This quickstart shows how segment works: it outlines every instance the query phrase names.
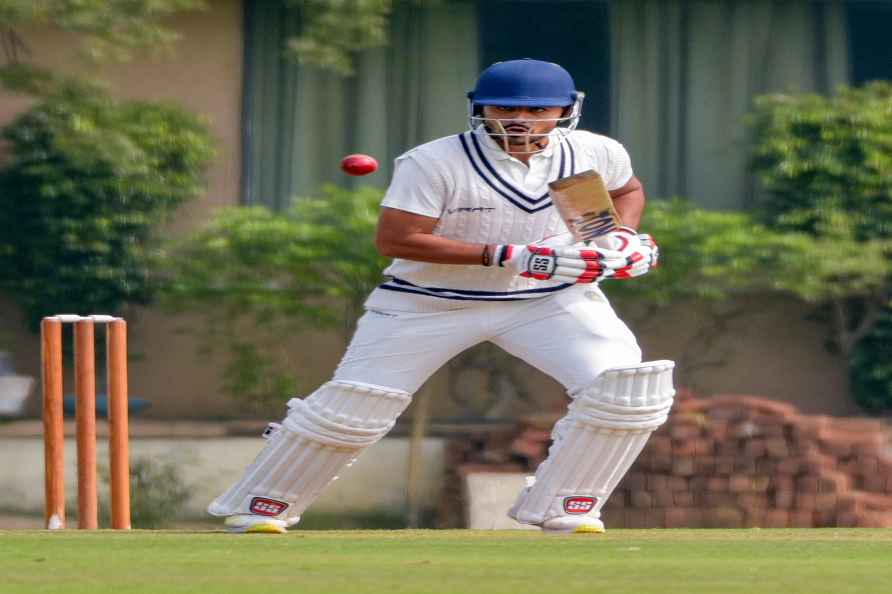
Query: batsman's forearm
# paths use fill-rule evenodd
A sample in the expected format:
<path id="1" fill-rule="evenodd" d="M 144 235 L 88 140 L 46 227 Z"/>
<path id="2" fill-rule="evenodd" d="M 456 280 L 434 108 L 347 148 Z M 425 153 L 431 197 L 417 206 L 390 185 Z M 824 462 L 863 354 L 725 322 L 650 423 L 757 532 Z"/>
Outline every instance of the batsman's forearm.
<path id="1" fill-rule="evenodd" d="M 400 238 L 383 241 L 379 239 L 376 246 L 381 255 L 387 257 L 442 264 L 473 265 L 482 265 L 484 244 L 476 244 L 463 242 L 427 233 L 413 233 Z"/>
<path id="2" fill-rule="evenodd" d="M 621 220 L 623 225 L 630 227 L 637 230 L 639 227 L 645 204 L 645 196 L 642 188 L 639 188 L 618 196 L 613 197 L 614 206 Z"/>

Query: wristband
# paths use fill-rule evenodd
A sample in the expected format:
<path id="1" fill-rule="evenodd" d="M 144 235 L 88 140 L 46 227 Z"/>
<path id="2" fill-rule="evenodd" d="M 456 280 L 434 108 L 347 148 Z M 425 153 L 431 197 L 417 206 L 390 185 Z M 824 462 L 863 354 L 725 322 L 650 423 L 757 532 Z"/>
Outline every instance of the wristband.
<path id="1" fill-rule="evenodd" d="M 492 264 L 492 254 L 490 250 L 490 246 L 487 244 L 483 246 L 482 256 L 481 254 L 482 265 L 489 268 Z"/>

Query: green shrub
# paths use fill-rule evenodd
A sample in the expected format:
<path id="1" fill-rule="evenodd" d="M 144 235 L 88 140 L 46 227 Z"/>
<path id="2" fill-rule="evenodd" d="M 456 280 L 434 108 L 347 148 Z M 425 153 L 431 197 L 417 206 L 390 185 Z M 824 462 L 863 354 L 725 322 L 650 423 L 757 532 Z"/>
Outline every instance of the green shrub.
<path id="1" fill-rule="evenodd" d="M 759 205 L 765 221 L 772 226 L 802 230 L 818 235 L 822 211 L 838 210 L 855 217 L 857 225 L 856 238 L 892 237 L 892 83 L 874 82 L 859 88 L 842 88 L 832 97 L 810 94 L 776 94 L 759 97 L 751 120 L 757 141 L 752 165 L 769 195 Z"/>
<path id="2" fill-rule="evenodd" d="M 824 246 L 814 264 L 824 273 L 800 279 L 818 298 L 812 301 L 826 304 L 833 331 L 832 346 L 849 361 L 852 392 L 856 400 L 872 413 L 892 408 L 892 376 L 885 348 L 879 348 L 889 333 L 877 320 L 888 318 L 890 287 L 889 245 L 892 238 L 892 83 L 874 82 L 859 88 L 840 88 L 835 96 L 778 94 L 758 98 L 752 119 L 757 143 L 752 164 L 768 194 L 760 205 L 763 222 L 776 229 L 804 231 Z"/>
<path id="3" fill-rule="evenodd" d="M 875 414 L 887 412 L 892 406 L 892 309 L 888 308 L 883 309 L 871 332 L 864 337 L 854 348 L 850 358 L 850 378 L 854 399 L 865 411 Z"/>
<path id="4" fill-rule="evenodd" d="M 180 467 L 170 461 L 157 461 L 147 458 L 134 458 L 130 464 L 131 520 L 132 528 L 155 529 L 170 526 L 177 518 L 192 494 L 192 487 L 185 482 Z M 108 503 L 103 501 L 103 509 L 108 510 Z M 107 481 L 107 471 L 104 477 Z"/>
<path id="5" fill-rule="evenodd" d="M 0 174 L 0 285 L 24 310 L 31 326 L 36 328 L 42 315 L 60 312 L 118 312 L 124 303 L 147 303 L 154 289 L 150 268 L 157 251 L 155 240 L 158 226 L 175 207 L 203 191 L 203 172 L 213 153 L 208 131 L 197 118 L 175 107 L 141 102 L 117 102 L 93 85 L 62 83 L 2 130 L 2 138 L 10 144 L 12 157 Z"/>
<path id="6" fill-rule="evenodd" d="M 219 210 L 209 224 L 185 240 L 172 244 L 164 263 L 168 280 L 164 291 L 167 307 L 174 311 L 193 311 L 205 320 L 196 330 L 210 350 L 224 346 L 228 354 L 223 389 L 244 403 L 258 407 L 281 400 L 284 394 L 294 391 L 298 383 L 289 363 L 290 354 L 281 337 L 310 329 L 337 328 L 346 336 L 351 332 L 368 293 L 382 280 L 381 272 L 389 260 L 378 255 L 373 243 L 382 191 L 371 187 L 347 190 L 327 185 L 319 195 L 297 199 L 291 209 L 280 213 L 261 207 L 237 207 Z"/>

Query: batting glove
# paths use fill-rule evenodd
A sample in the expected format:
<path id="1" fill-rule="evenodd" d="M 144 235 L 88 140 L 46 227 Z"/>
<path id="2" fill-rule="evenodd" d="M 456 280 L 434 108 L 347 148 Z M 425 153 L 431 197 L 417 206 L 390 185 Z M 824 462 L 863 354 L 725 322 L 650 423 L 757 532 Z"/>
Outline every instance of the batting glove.
<path id="1" fill-rule="evenodd" d="M 621 227 L 596 239 L 595 243 L 602 258 L 603 265 L 612 271 L 605 276 L 609 278 L 624 279 L 633 278 L 645 274 L 657 265 L 659 254 L 659 250 L 653 238 L 648 234 L 638 234 L 635 230 L 628 227 Z"/>
<path id="2" fill-rule="evenodd" d="M 597 249 L 559 248 L 541 244 L 519 245 L 506 244 L 495 246 L 493 254 L 493 264 L 500 267 L 509 268 L 521 276 L 541 280 L 553 280 L 566 283 L 591 283 L 601 280 L 613 272 L 601 263 L 602 256 Z"/>

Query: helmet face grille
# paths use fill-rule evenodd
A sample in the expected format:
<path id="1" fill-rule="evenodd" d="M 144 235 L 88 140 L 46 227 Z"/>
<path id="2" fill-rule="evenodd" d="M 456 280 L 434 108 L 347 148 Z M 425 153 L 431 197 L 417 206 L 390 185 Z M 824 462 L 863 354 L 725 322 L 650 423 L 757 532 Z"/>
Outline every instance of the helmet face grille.
<path id="1" fill-rule="evenodd" d="M 545 150 L 545 146 L 539 147 L 534 139 L 541 134 L 534 133 L 528 134 L 506 133 L 504 129 L 491 129 L 487 125 L 482 113 L 482 105 L 476 104 L 473 100 L 469 100 L 467 120 L 470 132 L 477 134 L 485 134 L 491 137 L 502 147 L 506 148 L 507 137 L 527 136 L 527 150 L 512 150 L 511 153 L 526 154 L 533 154 Z M 575 99 L 559 118 L 536 118 L 540 122 L 553 122 L 556 127 L 547 135 L 558 144 L 563 143 L 569 135 L 577 127 L 582 111 L 582 107 L 585 96 L 584 92 L 577 92 Z M 516 118 L 505 118 L 514 120 Z"/>

